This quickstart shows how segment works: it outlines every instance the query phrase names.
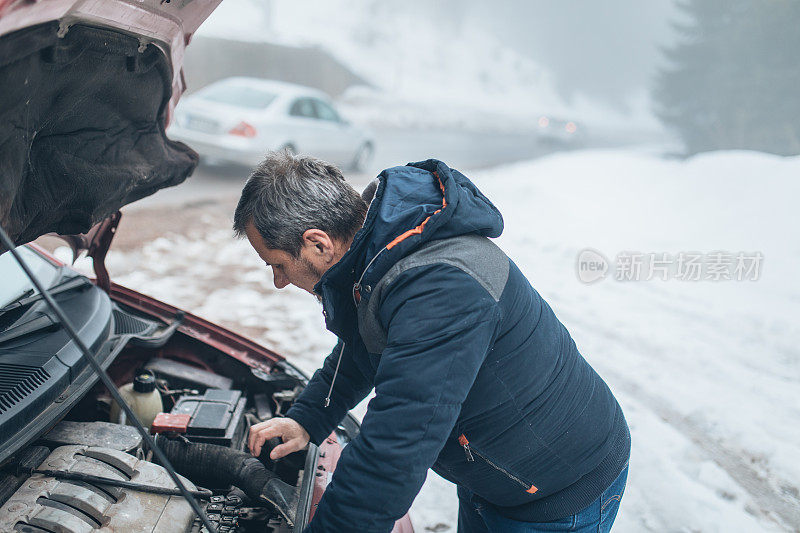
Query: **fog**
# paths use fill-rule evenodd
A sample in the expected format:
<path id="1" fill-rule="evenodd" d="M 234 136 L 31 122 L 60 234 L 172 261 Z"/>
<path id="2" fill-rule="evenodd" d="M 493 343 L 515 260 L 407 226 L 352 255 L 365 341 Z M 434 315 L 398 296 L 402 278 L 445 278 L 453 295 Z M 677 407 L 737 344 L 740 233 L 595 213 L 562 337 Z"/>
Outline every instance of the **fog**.
<path id="1" fill-rule="evenodd" d="M 669 23 L 677 14 L 672 2 L 665 0 L 642 1 L 638 0 L 620 0 L 613 2 L 598 2 L 591 0 L 575 0 L 568 2 L 554 2 L 543 0 L 512 0 L 496 3 L 474 2 L 471 6 L 471 23 L 483 25 L 518 50 L 540 63 L 555 75 L 560 90 L 568 99 L 579 91 L 599 98 L 624 107 L 629 99 L 651 89 L 654 75 L 662 59 L 659 47 L 674 41 L 674 35 Z"/>

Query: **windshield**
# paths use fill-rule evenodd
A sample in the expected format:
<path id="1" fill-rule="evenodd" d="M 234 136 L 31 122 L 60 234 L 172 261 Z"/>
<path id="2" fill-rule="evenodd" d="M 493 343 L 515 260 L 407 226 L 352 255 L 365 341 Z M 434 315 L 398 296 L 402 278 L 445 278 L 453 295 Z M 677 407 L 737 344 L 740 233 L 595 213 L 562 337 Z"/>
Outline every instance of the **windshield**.
<path id="1" fill-rule="evenodd" d="M 227 84 L 213 85 L 199 92 L 197 96 L 203 100 L 231 105 L 252 109 L 265 109 L 273 102 L 276 97 L 274 93 L 250 86 L 233 84 Z"/>
<path id="2" fill-rule="evenodd" d="M 11 253 L 0 254 L 0 278 L 3 282 L 0 286 L 0 308 L 5 306 L 17 300 L 23 296 L 35 294 L 36 290 Z M 52 285 L 59 273 L 59 267 L 55 266 L 25 246 L 19 246 L 17 250 L 36 276 L 46 288 Z"/>

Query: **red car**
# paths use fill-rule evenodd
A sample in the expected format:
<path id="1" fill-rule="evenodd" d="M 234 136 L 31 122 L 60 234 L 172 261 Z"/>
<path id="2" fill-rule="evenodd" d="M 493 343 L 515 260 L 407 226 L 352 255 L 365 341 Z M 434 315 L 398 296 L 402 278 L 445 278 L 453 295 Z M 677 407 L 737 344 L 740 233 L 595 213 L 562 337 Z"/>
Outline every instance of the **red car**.
<path id="1" fill-rule="evenodd" d="M 187 179 L 199 160 L 191 148 L 167 138 L 164 129 L 184 88 L 181 67 L 184 50 L 198 26 L 214 9 L 220 0 L 0 0 L 0 222 L 25 260 L 60 305 L 91 354 L 121 388 L 157 403 L 150 431 L 168 448 L 176 441 L 188 449 L 223 450 L 212 457 L 170 458 L 219 532 L 299 532 L 310 521 L 343 447 L 360 431 L 358 421 L 349 414 L 326 442 L 274 462 L 265 460 L 257 467 L 269 469 L 293 489 L 291 516 L 252 498 L 237 482 L 245 486 L 246 436 L 250 424 L 283 414 L 308 381 L 306 376 L 281 356 L 226 329 L 110 281 L 102 263 L 119 221 L 119 207 Z M 6 249 L 0 253 L 0 531 L 49 532 L 200 532 L 200 522 L 185 499 L 169 492 L 174 485 L 135 431 L 122 416 L 82 353 Z M 96 277 L 89 280 L 29 242 L 46 233 L 64 234 L 75 250 L 86 250 L 94 259 Z M 412 532 L 407 515 L 395 525 L 396 532 Z M 137 403 L 133 409 L 142 419 L 145 408 Z M 114 486 L 96 479 L 116 480 Z"/>

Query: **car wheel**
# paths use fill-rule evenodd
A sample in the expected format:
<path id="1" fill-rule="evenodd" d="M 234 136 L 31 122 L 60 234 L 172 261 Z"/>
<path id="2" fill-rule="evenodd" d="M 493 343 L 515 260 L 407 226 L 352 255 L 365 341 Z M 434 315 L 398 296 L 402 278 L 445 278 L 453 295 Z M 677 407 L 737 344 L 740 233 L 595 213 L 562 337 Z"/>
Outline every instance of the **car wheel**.
<path id="1" fill-rule="evenodd" d="M 371 143 L 367 142 L 360 146 L 355 155 L 351 164 L 352 170 L 361 172 L 365 171 L 372 158 L 374 149 Z"/>

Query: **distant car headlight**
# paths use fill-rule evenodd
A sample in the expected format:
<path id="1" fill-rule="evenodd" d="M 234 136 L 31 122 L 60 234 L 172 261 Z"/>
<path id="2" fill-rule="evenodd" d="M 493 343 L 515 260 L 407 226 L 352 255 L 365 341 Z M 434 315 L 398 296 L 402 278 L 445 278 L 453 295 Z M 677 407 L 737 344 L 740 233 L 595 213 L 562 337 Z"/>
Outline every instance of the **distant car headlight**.
<path id="1" fill-rule="evenodd" d="M 255 127 L 250 124 L 246 122 L 242 121 L 233 128 L 227 133 L 234 135 L 240 136 L 248 138 L 253 138 L 257 136 L 257 131 Z"/>

